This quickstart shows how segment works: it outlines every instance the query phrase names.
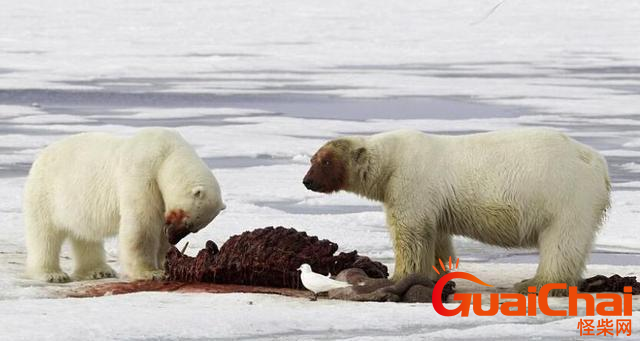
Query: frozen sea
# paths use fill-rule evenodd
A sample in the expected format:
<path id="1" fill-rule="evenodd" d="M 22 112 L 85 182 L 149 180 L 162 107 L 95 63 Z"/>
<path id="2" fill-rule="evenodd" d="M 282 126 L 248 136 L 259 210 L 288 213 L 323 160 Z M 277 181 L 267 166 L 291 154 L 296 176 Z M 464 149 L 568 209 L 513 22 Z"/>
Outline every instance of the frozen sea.
<path id="1" fill-rule="evenodd" d="M 48 144 L 77 132 L 102 131 L 127 135 L 146 125 L 176 128 L 207 162 L 220 182 L 228 209 L 203 231 L 189 237 L 188 253 L 194 254 L 210 238 L 220 245 L 230 236 L 250 229 L 273 225 L 290 226 L 393 265 L 393 254 L 380 205 L 346 193 L 324 195 L 307 191 L 301 183 L 311 154 L 327 139 L 346 134 L 368 134 L 399 128 L 412 128 L 439 134 L 461 134 L 531 126 L 555 128 L 601 151 L 608 160 L 613 187 L 611 212 L 597 239 L 586 275 L 601 274 L 640 275 L 640 3 L 629 1 L 331 1 L 315 2 L 287 1 L 127 1 L 24 0 L 4 3 L 0 12 L 0 221 L 0 340 L 336 339 L 580 339 L 576 326 L 580 317 L 441 317 L 427 304 L 359 303 L 323 300 L 317 302 L 271 295 L 146 293 L 85 299 L 62 298 L 60 293 L 86 283 L 43 285 L 21 277 L 25 256 L 21 195 L 28 169 L 39 151 Z M 471 272 L 503 293 L 515 282 L 534 275 L 537 257 L 533 250 L 504 250 L 461 238 L 455 240 L 463 271 Z M 106 245 L 111 264 L 117 269 L 117 240 L 109 240 Z M 640 299 L 634 298 L 634 328 L 640 327 Z M 551 299 L 551 307 L 566 307 L 567 299 Z M 478 288 L 459 281 L 459 290 L 470 292 Z M 62 265 L 69 271 L 72 265 L 65 248 Z"/>

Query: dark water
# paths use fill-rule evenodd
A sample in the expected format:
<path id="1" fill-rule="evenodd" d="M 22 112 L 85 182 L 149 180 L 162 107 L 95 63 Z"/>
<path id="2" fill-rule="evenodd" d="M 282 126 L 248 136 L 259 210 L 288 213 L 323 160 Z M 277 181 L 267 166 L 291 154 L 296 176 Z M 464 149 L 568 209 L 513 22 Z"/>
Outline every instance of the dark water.
<path id="1" fill-rule="evenodd" d="M 472 102 L 465 98 L 455 97 L 392 97 L 375 99 L 365 98 L 345 98 L 325 95 L 292 93 L 241 95 L 220 95 L 205 93 L 143 92 L 136 91 L 132 92 L 110 91 L 46 90 L 0 90 L 0 104 L 29 105 L 37 102 L 48 113 L 78 113 L 95 114 L 108 113 L 113 114 L 110 110 L 117 109 L 139 107 L 164 108 L 214 108 L 227 107 L 260 109 L 292 117 L 351 120 L 360 120 L 386 118 L 405 119 L 428 118 L 456 119 L 518 116 L 526 111 L 515 107 L 504 107 Z M 126 114 L 121 118 L 126 121 Z"/>
<path id="2" fill-rule="evenodd" d="M 475 102 L 468 98 L 454 97 L 424 97 L 346 98 L 309 93 L 305 94 L 296 93 L 225 95 L 205 93 L 190 93 L 160 92 L 171 86 L 171 82 L 187 81 L 183 79 L 122 78 L 87 81 L 75 85 L 89 85 L 103 88 L 100 90 L 85 91 L 71 90 L 19 89 L 0 90 L 0 104 L 25 105 L 35 104 L 42 110 L 50 114 L 104 115 L 100 118 L 92 117 L 93 122 L 68 124 L 101 125 L 110 124 L 134 127 L 153 126 L 176 127 L 192 125 L 212 126 L 245 124 L 227 121 L 232 115 L 205 116 L 188 118 L 175 118 L 133 119 L 121 109 L 144 107 L 153 108 L 219 108 L 223 107 L 264 110 L 272 113 L 257 113 L 250 116 L 264 116 L 279 115 L 303 118 L 353 120 L 358 121 L 372 119 L 454 119 L 516 117 L 530 113 L 524 108 L 492 105 Z M 207 163 L 214 168 L 231 168 L 278 164 L 287 164 L 290 160 L 265 155 L 255 158 L 239 157 L 206 159 Z M 613 183 L 640 181 L 640 173 L 632 172 L 623 168 L 623 164 L 637 162 L 637 157 L 608 157 Z M 636 128 L 632 126 L 618 125 L 572 125 L 570 121 L 556 124 L 550 122 L 547 126 L 582 132 L 616 131 L 622 136 Z M 14 133 L 36 135 L 66 134 L 66 132 L 40 128 L 36 125 L 4 123 L 0 125 L 0 135 Z M 606 138 L 594 136 L 577 137 L 577 139 L 600 150 L 621 149 L 624 138 Z M 26 174 L 29 165 L 16 164 L 0 167 L 0 177 Z M 466 131 L 463 133 L 472 133 L 478 131 Z M 353 132 L 343 131 L 347 135 Z M 406 66 L 417 68 L 421 66 Z"/>
<path id="3" fill-rule="evenodd" d="M 32 89 L 18 89 L 0 90 L 0 104 L 28 106 L 33 105 L 50 115 L 71 114 L 81 116 L 91 116 L 90 121 L 78 123 L 63 123 L 67 125 L 88 125 L 92 126 L 119 125 L 131 127 L 160 126 L 164 127 L 241 125 L 246 123 L 228 121 L 233 115 L 198 116 L 187 118 L 171 118 L 133 119 L 124 109 L 141 108 L 237 108 L 269 112 L 250 114 L 245 116 L 271 116 L 275 115 L 301 118 L 334 119 L 353 121 L 377 119 L 456 118 L 509 117 L 518 115 L 523 110 L 515 108 L 493 106 L 469 101 L 462 98 L 436 97 L 396 97 L 375 99 L 347 98 L 315 94 L 284 93 L 274 94 L 220 95 L 206 93 L 187 93 L 161 92 L 173 82 L 185 79 L 156 79 L 124 78 L 90 81 L 72 85 L 90 85 L 104 88 L 91 91 Z M 236 168 L 291 163 L 291 160 L 268 155 L 261 155 L 255 158 L 245 157 L 229 157 L 205 158 L 206 163 L 213 168 Z M 5 134 L 44 135 L 65 135 L 69 133 L 34 124 L 17 124 L 3 121 L 0 125 L 0 136 Z M 10 177 L 26 175 L 30 165 L 17 163 L 0 166 L 0 177 Z M 117 82 L 118 86 L 106 85 Z M 20 152 L 20 147 L 13 152 Z"/>

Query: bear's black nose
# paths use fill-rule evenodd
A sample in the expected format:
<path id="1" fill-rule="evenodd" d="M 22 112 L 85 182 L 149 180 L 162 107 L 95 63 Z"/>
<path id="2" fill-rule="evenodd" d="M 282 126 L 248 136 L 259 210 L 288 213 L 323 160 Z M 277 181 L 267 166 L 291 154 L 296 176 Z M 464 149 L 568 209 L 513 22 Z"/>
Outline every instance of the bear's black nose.
<path id="1" fill-rule="evenodd" d="M 308 189 L 312 189 L 313 185 L 313 182 L 309 179 L 305 178 L 304 180 L 303 178 L 303 183 L 306 188 Z"/>

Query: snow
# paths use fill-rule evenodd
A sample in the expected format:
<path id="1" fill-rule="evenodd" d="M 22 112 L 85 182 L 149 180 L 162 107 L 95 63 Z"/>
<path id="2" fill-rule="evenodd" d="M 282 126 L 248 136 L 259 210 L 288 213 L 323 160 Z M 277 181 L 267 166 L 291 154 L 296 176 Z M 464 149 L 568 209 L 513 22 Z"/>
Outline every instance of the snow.
<path id="1" fill-rule="evenodd" d="M 145 125 L 176 128 L 197 150 L 218 177 L 228 207 L 210 226 L 189 238 L 188 254 L 195 254 L 209 238 L 220 245 L 233 234 L 268 225 L 290 226 L 338 243 L 343 251 L 355 249 L 393 267 L 393 253 L 380 204 L 345 193 L 325 195 L 307 191 L 301 184 L 311 155 L 327 139 L 346 134 L 367 134 L 401 128 L 453 134 L 542 126 L 559 130 L 601 151 L 608 160 L 613 185 L 612 206 L 597 239 L 586 275 L 602 274 L 639 275 L 640 243 L 636 225 L 640 218 L 640 86 L 639 3 L 595 1 L 458 1 L 453 3 L 429 1 L 326 1 L 316 4 L 289 0 L 256 4 L 246 1 L 114 1 L 105 2 L 24 0 L 4 3 L 0 18 L 0 218 L 3 224 L 0 239 L 0 336 L 9 340 L 52 339 L 140 340 L 189 339 L 452 339 L 577 338 L 577 317 L 441 317 L 427 304 L 358 303 L 321 300 L 317 302 L 270 295 L 145 293 L 87 299 L 62 298 L 65 292 L 81 284 L 48 285 L 21 278 L 25 257 L 21 195 L 28 168 L 43 147 L 71 134 L 95 130 L 130 135 Z M 537 256 L 530 250 L 504 250 L 463 238 L 455 239 L 462 269 L 505 291 L 516 282 L 534 275 Z M 109 263 L 118 271 L 116 239 L 106 241 Z M 490 293 L 460 280 L 459 291 Z M 639 299 L 634 297 L 633 325 L 640 324 Z M 63 248 L 63 269 L 72 271 L 69 250 Z M 566 307 L 567 299 L 551 299 L 552 307 Z"/>
<path id="2" fill-rule="evenodd" d="M 35 324 L 38 328 L 27 334 L 5 334 L 15 341 L 26 335 L 41 340 L 53 340 L 63 338 L 68 340 L 105 339 L 134 339 L 138 338 L 155 339 L 197 339 L 220 338 L 238 339 L 249 338 L 319 338 L 326 339 L 355 337 L 361 335 L 384 335 L 388 338 L 402 335 L 427 337 L 438 329 L 455 338 L 456 333 L 444 329 L 455 323 L 450 319 L 435 315 L 426 304 L 408 304 L 401 309 L 378 303 L 350 303 L 322 300 L 310 303 L 307 299 L 285 299 L 275 296 L 247 294 L 198 295 L 184 294 L 145 293 L 128 295 L 126 306 L 121 304 L 122 298 L 114 296 L 92 299 L 70 299 L 76 309 L 68 310 L 69 303 L 64 300 L 40 300 L 12 301 L 2 307 L 2 311 L 15 316 L 2 326 L 8 330 L 24 330 Z M 454 321 L 462 327 L 476 326 L 484 319 L 470 316 L 463 321 Z M 501 322 L 517 322 L 518 318 L 503 318 Z M 572 335 L 574 327 L 565 329 L 563 335 Z M 46 314 L 39 313 L 34 307 L 46 308 Z M 531 318 L 543 323 L 547 318 Z M 82 319 L 78 319 L 78 311 L 82 311 Z M 129 316 L 126 320 L 121 319 L 122 314 Z M 60 331 L 53 336 L 51 330 Z"/>
<path id="3" fill-rule="evenodd" d="M 161 109 L 157 108 L 132 108 L 120 110 L 117 112 L 122 112 L 124 117 L 129 120 L 134 119 L 140 120 L 153 119 L 175 119 L 196 118 L 210 116 L 227 116 L 240 115 L 263 114 L 269 113 L 263 110 L 235 108 L 188 108 L 171 109 L 165 108 Z M 100 118 L 108 118 L 113 115 L 94 115 L 91 117 Z"/>
<path id="4" fill-rule="evenodd" d="M 0 15 L 3 69 L 2 89 L 45 88 L 50 89 L 147 88 L 170 92 L 253 93 L 307 92 L 312 91 L 343 96 L 384 96 L 417 95 L 468 96 L 494 103 L 530 106 L 549 112 L 597 115 L 636 115 L 637 91 L 633 91 L 640 49 L 635 42 L 640 25 L 637 16 L 640 5 L 632 1 L 613 5 L 604 1 L 584 2 L 575 0 L 558 3 L 550 0 L 531 2 L 522 0 L 504 2 L 486 20 L 481 20 L 497 2 L 467 0 L 449 4 L 432 1 L 399 1 L 392 4 L 384 1 L 333 1 L 302 5 L 292 0 L 255 6 L 247 1 L 204 1 L 154 3 L 119 0 L 101 4 L 89 4 L 79 1 L 53 1 L 44 5 L 34 0 L 9 5 Z"/>
<path id="5" fill-rule="evenodd" d="M 623 167 L 624 169 L 634 173 L 640 173 L 640 165 L 639 163 L 631 162 L 630 163 L 626 163 L 621 165 L 622 169 Z"/>
<path id="6" fill-rule="evenodd" d="M 471 314 L 467 317 L 445 317 L 435 314 L 430 304 L 361 303 L 326 300 L 311 302 L 307 299 L 253 294 L 214 294 L 139 293 L 123 296 L 77 299 L 40 299 L 28 298 L 4 301 L 0 309 L 0 316 L 3 320 L 3 336 L 12 340 L 36 339 L 41 340 L 85 340 L 89 338 L 98 340 L 173 339 L 209 339 L 213 338 L 236 339 L 395 339 L 501 339 L 550 337 L 555 338 L 575 338 L 579 317 L 550 317 L 539 314 L 534 317 L 510 317 L 506 316 L 482 317 Z M 495 267 L 480 263 L 474 270 L 486 278 L 485 272 L 497 277 L 500 270 L 514 270 L 511 266 Z M 551 309 L 566 309 L 565 299 L 549 298 Z M 637 312 L 631 317 L 633 325 L 640 322 Z M 640 299 L 634 298 L 634 304 L 640 304 Z"/>
<path id="7" fill-rule="evenodd" d="M 57 115 L 50 115 L 43 114 L 39 115 L 26 115 L 14 118 L 8 121 L 12 123 L 31 124 L 37 124 L 41 125 L 52 124 L 56 124 L 63 123 L 61 124 L 76 123 L 85 123 L 90 122 L 93 120 L 72 115 L 61 114 Z"/>

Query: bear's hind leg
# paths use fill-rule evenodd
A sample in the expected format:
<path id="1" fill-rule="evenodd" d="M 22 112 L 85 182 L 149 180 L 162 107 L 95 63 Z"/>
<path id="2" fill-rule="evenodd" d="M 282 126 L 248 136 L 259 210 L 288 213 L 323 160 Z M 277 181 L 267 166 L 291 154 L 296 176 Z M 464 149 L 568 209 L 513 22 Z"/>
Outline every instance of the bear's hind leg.
<path id="1" fill-rule="evenodd" d="M 116 272 L 106 263 L 104 247 L 102 242 L 92 241 L 88 241 L 77 238 L 72 238 L 72 248 L 74 257 L 75 267 L 73 275 L 74 279 L 96 279 L 116 277 Z"/>
<path id="2" fill-rule="evenodd" d="M 533 278 L 515 284 L 516 291 L 523 294 L 527 294 L 529 286 L 536 286 L 538 292 L 543 285 L 551 283 L 567 283 L 567 289 L 554 289 L 549 292 L 549 296 L 568 296 L 568 286 L 577 286 L 580 282 L 592 244 L 598 224 L 590 222 L 586 219 L 580 219 L 576 217 L 562 217 L 554 222 L 541 232 L 538 240 L 540 255 L 539 265 L 536 274 Z"/>
<path id="3" fill-rule="evenodd" d="M 66 237 L 66 233 L 55 228 L 52 224 L 33 221 L 27 214 L 26 225 L 26 236 L 27 258 L 26 275 L 31 278 L 56 283 L 68 282 L 70 278 L 60 267 L 59 258 L 62 245 Z"/>

